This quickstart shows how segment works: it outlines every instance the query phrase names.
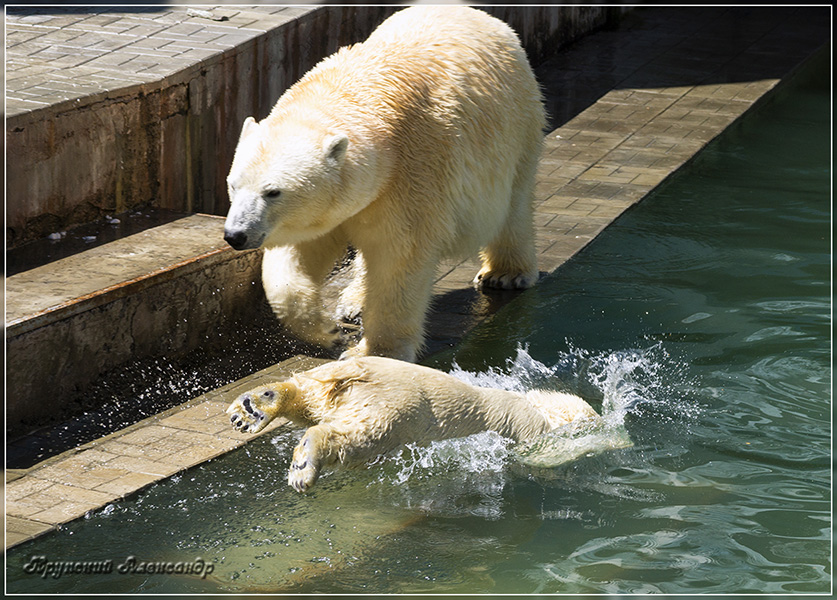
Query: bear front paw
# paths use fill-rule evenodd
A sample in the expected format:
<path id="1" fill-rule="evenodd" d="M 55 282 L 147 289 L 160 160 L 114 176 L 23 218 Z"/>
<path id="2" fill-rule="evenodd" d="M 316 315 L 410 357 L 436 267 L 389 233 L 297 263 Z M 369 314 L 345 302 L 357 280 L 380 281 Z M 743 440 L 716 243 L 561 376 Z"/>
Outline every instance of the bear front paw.
<path id="1" fill-rule="evenodd" d="M 518 290 L 527 289 L 531 287 L 536 283 L 538 276 L 537 274 L 505 272 L 482 269 L 476 276 L 474 280 L 474 285 L 478 288 L 488 288 L 510 290 Z"/>
<path id="2" fill-rule="evenodd" d="M 313 329 L 299 334 L 302 339 L 309 342 L 329 350 L 335 350 L 345 345 L 345 336 L 338 325 L 333 323 L 328 323 L 317 329 Z"/>
<path id="3" fill-rule="evenodd" d="M 275 399 L 275 393 L 271 390 L 266 390 L 258 397 L 251 392 L 245 393 L 235 400 L 228 408 L 226 412 L 230 415 L 230 421 L 234 428 L 244 433 L 256 433 L 262 430 L 272 420 L 272 416 L 267 413 L 259 404 L 263 394 L 265 396 L 264 400 L 271 402 Z"/>
<path id="4" fill-rule="evenodd" d="M 304 438 L 294 451 L 292 462 L 288 474 L 288 484 L 300 493 L 304 493 L 315 484 L 319 476 L 319 469 L 316 464 L 313 453 L 310 450 L 310 439 Z"/>

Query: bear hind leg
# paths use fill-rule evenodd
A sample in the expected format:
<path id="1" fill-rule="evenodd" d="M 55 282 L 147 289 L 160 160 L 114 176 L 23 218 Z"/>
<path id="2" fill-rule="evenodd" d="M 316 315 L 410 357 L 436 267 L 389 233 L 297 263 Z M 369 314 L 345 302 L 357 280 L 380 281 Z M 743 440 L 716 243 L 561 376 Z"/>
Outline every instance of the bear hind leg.
<path id="1" fill-rule="evenodd" d="M 474 279 L 474 284 L 479 288 L 526 289 L 534 285 L 539 276 L 535 249 L 533 203 L 535 166 L 527 165 L 519 170 L 513 186 L 509 210 L 504 223 L 497 237 L 480 252 L 482 267 Z"/>

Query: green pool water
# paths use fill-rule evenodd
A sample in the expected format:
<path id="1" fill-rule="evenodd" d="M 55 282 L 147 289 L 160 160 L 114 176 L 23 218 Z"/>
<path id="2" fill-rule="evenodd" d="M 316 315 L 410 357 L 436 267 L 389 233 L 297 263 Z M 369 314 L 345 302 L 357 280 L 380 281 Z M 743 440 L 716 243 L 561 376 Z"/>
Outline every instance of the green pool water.
<path id="1" fill-rule="evenodd" d="M 515 461 L 510 443 L 491 433 L 420 448 L 410 446 L 359 471 L 327 473 L 309 495 L 297 495 L 284 483 L 292 449 L 301 432 L 282 429 L 228 455 L 188 471 L 6 553 L 8 593 L 185 593 L 190 592 L 407 593 L 624 593 L 717 594 L 829 592 L 831 585 L 831 321 L 830 74 L 825 67 L 784 90 L 713 144 L 687 168 L 622 217 L 582 253 L 475 330 L 455 349 L 425 362 L 470 381 L 506 388 L 550 387 L 581 394 L 627 428 L 634 445 L 579 459 L 556 469 L 528 470 Z M 110 561 L 110 573 L 47 575 L 38 565 L 66 561 Z M 148 573 L 151 568 L 195 569 L 198 559 L 211 566 L 211 573 Z"/>

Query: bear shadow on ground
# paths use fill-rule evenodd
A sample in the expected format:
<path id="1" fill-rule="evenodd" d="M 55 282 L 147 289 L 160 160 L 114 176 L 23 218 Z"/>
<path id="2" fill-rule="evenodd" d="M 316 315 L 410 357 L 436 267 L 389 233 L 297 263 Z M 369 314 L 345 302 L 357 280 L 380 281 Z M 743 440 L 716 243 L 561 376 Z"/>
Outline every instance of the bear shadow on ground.
<path id="1" fill-rule="evenodd" d="M 425 345 L 419 361 L 437 353 L 454 347 L 463 339 L 468 332 L 485 319 L 494 314 L 526 292 L 519 290 L 508 290 L 489 288 L 479 289 L 469 286 L 434 295 L 428 315 Z M 538 282 L 547 274 L 540 271 Z"/>

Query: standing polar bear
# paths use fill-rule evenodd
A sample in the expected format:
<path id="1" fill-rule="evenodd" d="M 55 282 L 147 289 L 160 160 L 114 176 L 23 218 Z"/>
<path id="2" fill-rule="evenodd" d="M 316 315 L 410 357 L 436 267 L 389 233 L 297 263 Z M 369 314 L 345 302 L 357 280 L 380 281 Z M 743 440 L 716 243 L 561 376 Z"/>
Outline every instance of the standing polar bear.
<path id="1" fill-rule="evenodd" d="M 545 119 L 540 90 L 515 32 L 504 23 L 474 8 L 448 7 L 408 7 L 389 18 L 363 43 L 343 48 L 317 65 L 279 99 L 269 116 L 260 122 L 246 118 L 228 178 L 231 205 L 225 224 L 225 239 L 235 249 L 264 247 L 263 282 L 270 307 L 288 328 L 304 340 L 331 348 L 341 339 L 334 319 L 324 314 L 320 287 L 349 245 L 356 249 L 355 279 L 340 295 L 341 318 L 363 315 L 363 339 L 347 354 L 388 356 L 413 362 L 424 341 L 424 322 L 439 261 L 447 257 L 463 257 L 480 252 L 483 265 L 475 280 L 479 285 L 509 289 L 530 287 L 537 280 L 532 207 L 535 172 L 541 149 Z"/>
<path id="2" fill-rule="evenodd" d="M 345 466 L 356 466 L 407 443 L 425 444 L 434 441 L 465 436 L 489 430 L 516 441 L 527 441 L 569 423 L 585 419 L 602 420 L 593 408 L 579 397 L 558 392 L 534 390 L 524 393 L 472 386 L 452 376 L 430 368 L 381 357 L 354 357 L 341 361 L 331 362 L 295 375 L 285 382 L 265 384 L 240 395 L 226 410 L 234 427 L 245 432 L 259 432 L 273 419 L 283 417 L 308 428 L 294 451 L 287 482 L 297 491 L 304 492 L 316 482 L 322 468 L 338 462 Z"/>

